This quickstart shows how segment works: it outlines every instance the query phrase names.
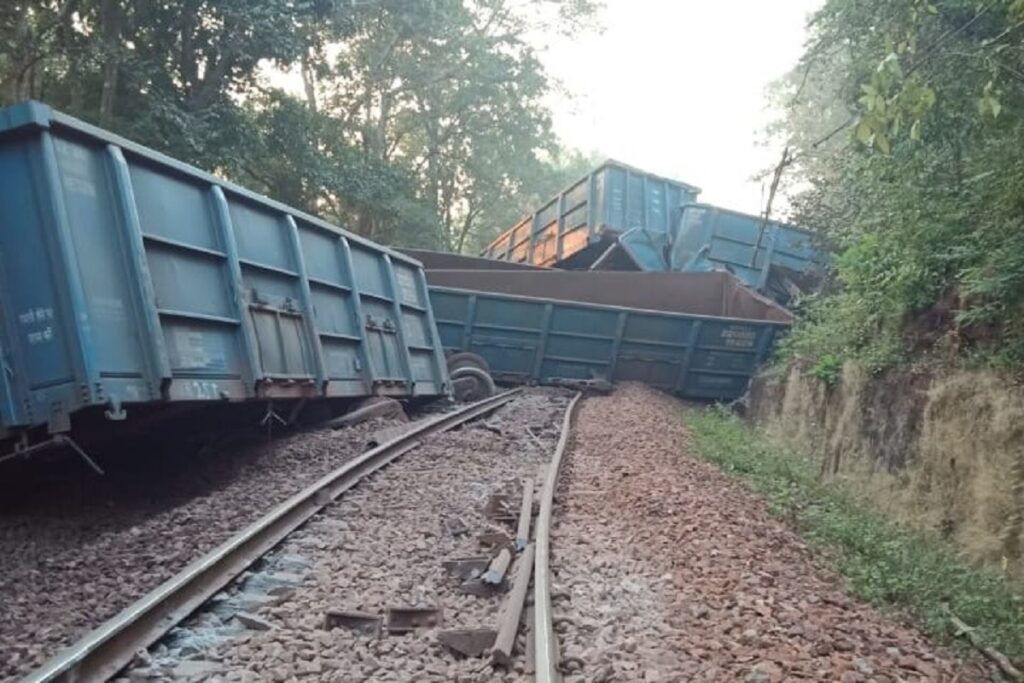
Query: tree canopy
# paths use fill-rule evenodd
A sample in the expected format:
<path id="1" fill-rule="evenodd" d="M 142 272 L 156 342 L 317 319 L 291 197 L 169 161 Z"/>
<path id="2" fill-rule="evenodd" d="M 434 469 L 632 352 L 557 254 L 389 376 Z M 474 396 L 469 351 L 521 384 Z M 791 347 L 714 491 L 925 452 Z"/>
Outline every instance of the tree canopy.
<path id="1" fill-rule="evenodd" d="M 462 249 L 484 242 L 510 224 L 534 194 L 551 194 L 579 172 L 580 155 L 560 149 L 543 99 L 556 88 L 527 37 L 534 30 L 586 31 L 594 20 L 595 6 L 587 0 L 30 0 L 5 3 L 0 10 L 0 103 L 34 98 L 333 221 L 373 239 L 410 246 Z"/>
<path id="2" fill-rule="evenodd" d="M 853 357 L 877 368 L 924 357 L 943 362 L 983 361 L 1017 368 L 1024 362 L 1024 145 L 1024 3 L 1019 0 L 829 0 L 810 20 L 810 39 L 799 65 L 773 90 L 776 103 L 785 113 L 772 131 L 793 148 L 795 160 L 788 173 L 798 220 L 817 227 L 838 247 L 832 286 L 804 304 L 803 317 L 790 340 L 789 349 L 827 366 Z"/>

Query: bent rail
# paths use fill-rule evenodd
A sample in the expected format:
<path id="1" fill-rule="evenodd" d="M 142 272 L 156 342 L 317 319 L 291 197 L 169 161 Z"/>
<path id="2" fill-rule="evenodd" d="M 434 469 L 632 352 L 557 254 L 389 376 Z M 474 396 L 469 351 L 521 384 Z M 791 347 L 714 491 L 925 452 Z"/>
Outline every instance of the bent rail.
<path id="1" fill-rule="evenodd" d="M 274 547 L 298 527 L 364 478 L 420 445 L 423 438 L 461 425 L 497 408 L 511 400 L 520 390 L 512 390 L 491 397 L 427 421 L 421 426 L 367 452 L 332 472 L 275 508 L 262 518 L 207 554 L 69 647 L 23 680 L 31 683 L 106 680 L 130 662 L 136 652 L 151 645 L 229 583 L 255 561 Z"/>
<path id="2" fill-rule="evenodd" d="M 538 683 L 556 683 L 561 680 L 557 635 L 554 631 L 550 590 L 550 527 L 553 508 L 553 499 L 562 459 L 567 446 L 574 414 L 582 394 L 577 392 L 567 407 L 563 421 L 561 434 L 547 471 L 541 497 L 536 529 L 535 555 L 534 597 L 535 679 Z"/>

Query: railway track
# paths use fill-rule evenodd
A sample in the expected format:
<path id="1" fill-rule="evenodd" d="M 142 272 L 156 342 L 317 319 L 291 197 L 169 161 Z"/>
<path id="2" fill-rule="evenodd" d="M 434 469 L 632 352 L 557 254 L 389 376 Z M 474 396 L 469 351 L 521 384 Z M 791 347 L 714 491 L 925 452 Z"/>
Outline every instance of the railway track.
<path id="1" fill-rule="evenodd" d="M 278 506 L 255 523 L 191 565 L 30 674 L 25 681 L 89 681 L 110 679 L 190 616 L 271 550 L 282 544 L 283 540 L 369 475 L 428 442 L 437 435 L 486 416 L 522 394 L 519 390 L 507 392 L 432 419 L 361 455 Z M 552 626 L 550 593 L 549 538 L 552 503 L 559 465 L 567 444 L 572 415 L 580 395 L 575 396 L 565 410 L 553 456 L 547 466 L 536 525 L 536 534 L 529 553 L 535 557 L 533 634 L 535 659 L 523 668 L 536 668 L 537 681 L 559 681 L 557 640 Z M 511 632 L 513 647 L 519 623 L 518 615 Z M 527 425 L 532 442 L 541 444 Z"/>
<path id="2" fill-rule="evenodd" d="M 574 413 L 581 397 L 578 392 L 571 401 L 565 413 L 558 442 L 546 475 L 540 503 L 540 512 L 537 520 L 534 595 L 534 622 L 533 627 L 535 660 L 534 665 L 536 680 L 540 683 L 554 683 L 561 680 L 558 640 L 554 630 L 551 595 L 550 548 L 550 535 L 555 491 L 563 457 L 568 444 Z"/>

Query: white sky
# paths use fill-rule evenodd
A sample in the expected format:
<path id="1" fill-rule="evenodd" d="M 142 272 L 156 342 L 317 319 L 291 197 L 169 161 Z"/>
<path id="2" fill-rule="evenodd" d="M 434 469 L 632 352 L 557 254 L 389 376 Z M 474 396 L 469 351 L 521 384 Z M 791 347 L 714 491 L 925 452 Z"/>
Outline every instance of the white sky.
<path id="1" fill-rule="evenodd" d="M 605 32 L 576 40 L 552 39 L 544 56 L 548 69 L 575 97 L 572 102 L 562 98 L 552 99 L 556 132 L 568 144 L 701 187 L 701 200 L 755 214 L 762 206 L 762 183 L 750 180 L 752 176 L 776 164 L 783 150 L 761 146 L 763 128 L 773 117 L 766 107 L 765 87 L 793 67 L 804 49 L 806 16 L 820 6 L 824 0 L 607 0 L 602 17 Z"/>

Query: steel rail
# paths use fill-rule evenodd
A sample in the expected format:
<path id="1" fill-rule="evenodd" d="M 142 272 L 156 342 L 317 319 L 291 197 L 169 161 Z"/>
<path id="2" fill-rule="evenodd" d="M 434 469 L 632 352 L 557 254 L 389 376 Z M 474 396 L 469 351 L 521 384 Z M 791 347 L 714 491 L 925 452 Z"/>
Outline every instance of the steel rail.
<path id="1" fill-rule="evenodd" d="M 278 544 L 289 534 L 362 479 L 420 445 L 425 437 L 454 428 L 489 412 L 510 401 L 520 390 L 516 389 L 499 394 L 429 420 L 420 426 L 360 455 L 276 507 L 263 517 L 167 581 L 54 657 L 24 679 L 24 683 L 99 681 L 112 677 L 131 661 L 137 651 L 147 648 L 228 584 L 254 562 Z"/>
<path id="2" fill-rule="evenodd" d="M 566 410 L 558 443 L 547 469 L 540 501 L 540 510 L 536 524 L 535 551 L 534 601 L 535 679 L 536 683 L 557 683 L 562 680 L 559 664 L 559 652 L 557 636 L 554 631 L 550 590 L 550 532 L 554 495 L 562 459 L 568 443 L 574 414 L 582 394 L 578 391 L 570 402 Z"/>

